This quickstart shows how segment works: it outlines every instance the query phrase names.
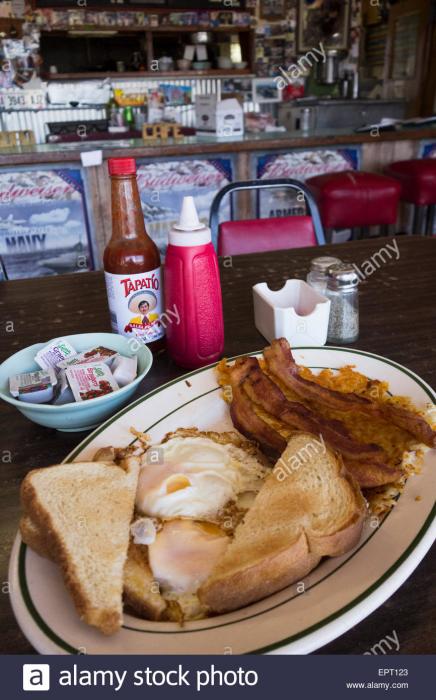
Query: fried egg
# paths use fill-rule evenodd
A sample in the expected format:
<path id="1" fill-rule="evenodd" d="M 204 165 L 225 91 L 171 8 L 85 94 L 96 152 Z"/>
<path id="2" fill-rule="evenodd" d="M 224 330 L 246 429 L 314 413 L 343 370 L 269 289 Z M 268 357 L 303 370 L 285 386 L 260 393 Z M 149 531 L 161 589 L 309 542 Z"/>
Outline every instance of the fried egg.
<path id="1" fill-rule="evenodd" d="M 216 525 L 188 520 L 172 520 L 165 523 L 148 548 L 149 563 L 154 577 L 158 583 L 163 594 L 172 594 L 177 596 L 189 594 L 195 594 L 199 587 L 208 577 L 225 550 L 230 538 Z"/>
<path id="2" fill-rule="evenodd" d="M 166 520 L 181 518 L 189 518 L 195 520 L 213 520 L 227 503 L 236 502 L 241 494 L 248 492 L 257 493 L 268 470 L 255 456 L 232 444 L 220 444 L 207 437 L 184 437 L 176 436 L 161 444 L 150 449 L 140 473 L 136 501 L 136 509 L 139 514 Z"/>

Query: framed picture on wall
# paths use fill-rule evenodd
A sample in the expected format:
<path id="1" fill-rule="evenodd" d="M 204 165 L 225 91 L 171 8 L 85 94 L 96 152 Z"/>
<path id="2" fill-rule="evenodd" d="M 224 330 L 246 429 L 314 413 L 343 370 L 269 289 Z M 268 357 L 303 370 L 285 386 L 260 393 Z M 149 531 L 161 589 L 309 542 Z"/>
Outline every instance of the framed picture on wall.
<path id="1" fill-rule="evenodd" d="M 276 79 L 272 78 L 256 78 L 252 80 L 253 92 L 253 101 L 257 103 L 272 103 L 281 101 L 281 90 Z"/>
<path id="2" fill-rule="evenodd" d="M 286 10 L 287 0 L 260 0 L 260 18 L 264 20 L 277 21 L 285 18 Z"/>
<path id="3" fill-rule="evenodd" d="M 310 51 L 319 46 L 321 42 L 326 49 L 338 49 L 347 50 L 349 45 L 350 9 L 350 3 L 342 0 L 298 0 L 297 45 L 298 54 Z"/>

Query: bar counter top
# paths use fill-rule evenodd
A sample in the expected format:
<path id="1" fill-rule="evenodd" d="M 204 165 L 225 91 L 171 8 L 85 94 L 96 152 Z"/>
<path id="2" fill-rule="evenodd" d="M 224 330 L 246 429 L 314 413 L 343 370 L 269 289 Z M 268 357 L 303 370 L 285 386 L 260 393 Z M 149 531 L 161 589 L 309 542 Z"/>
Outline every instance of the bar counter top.
<path id="1" fill-rule="evenodd" d="M 247 133 L 242 136 L 224 138 L 211 134 L 198 134 L 194 136 L 186 136 L 179 139 L 158 140 L 145 142 L 141 139 L 110 140 L 47 144 L 0 149 L 0 166 L 7 166 L 49 163 L 79 162 L 83 151 L 103 150 L 103 158 L 125 155 L 137 158 L 186 155 L 195 155 L 216 153 L 264 151 L 310 147 L 336 146 L 354 144 L 402 141 L 416 141 L 436 138 L 436 126 L 427 126 L 419 128 L 404 128 L 388 131 L 358 133 L 350 129 L 319 129 L 305 132 L 295 131 L 260 133 Z"/>

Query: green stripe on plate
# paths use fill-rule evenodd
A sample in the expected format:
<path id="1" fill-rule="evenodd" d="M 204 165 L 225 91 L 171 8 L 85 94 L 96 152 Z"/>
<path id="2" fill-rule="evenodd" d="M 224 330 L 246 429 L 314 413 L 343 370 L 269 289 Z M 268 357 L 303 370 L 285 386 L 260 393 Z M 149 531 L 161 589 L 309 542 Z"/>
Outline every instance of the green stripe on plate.
<path id="1" fill-rule="evenodd" d="M 47 625 L 38 612 L 31 597 L 27 582 L 26 573 L 25 557 L 27 546 L 22 541 L 19 552 L 19 580 L 20 590 L 25 604 L 34 621 L 45 635 L 52 641 L 64 650 L 71 654 L 79 654 L 79 650 L 74 648 L 61 638 Z"/>
<path id="2" fill-rule="evenodd" d="M 358 604 L 367 598 L 391 576 L 404 562 L 416 547 L 430 527 L 436 515 L 436 505 L 434 505 L 422 528 L 408 547 L 398 560 L 371 586 L 363 593 L 341 609 L 319 622 L 299 633 L 268 646 L 247 653 L 250 654 L 259 654 L 274 650 L 316 631 L 322 627 L 333 621 L 350 610 Z"/>

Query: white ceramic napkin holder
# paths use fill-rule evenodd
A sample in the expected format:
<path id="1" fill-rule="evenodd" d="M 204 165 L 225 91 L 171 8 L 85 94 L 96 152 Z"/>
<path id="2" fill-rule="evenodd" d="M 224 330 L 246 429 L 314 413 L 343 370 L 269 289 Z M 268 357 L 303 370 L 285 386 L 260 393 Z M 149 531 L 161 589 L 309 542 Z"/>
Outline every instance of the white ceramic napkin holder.
<path id="1" fill-rule="evenodd" d="M 280 290 L 274 291 L 270 290 L 267 283 L 259 283 L 253 286 L 254 313 L 256 327 L 269 342 L 276 338 L 285 337 L 291 345 L 314 345 L 321 346 L 326 344 L 330 309 L 330 300 L 320 294 L 304 281 L 295 279 L 288 280 Z"/>

